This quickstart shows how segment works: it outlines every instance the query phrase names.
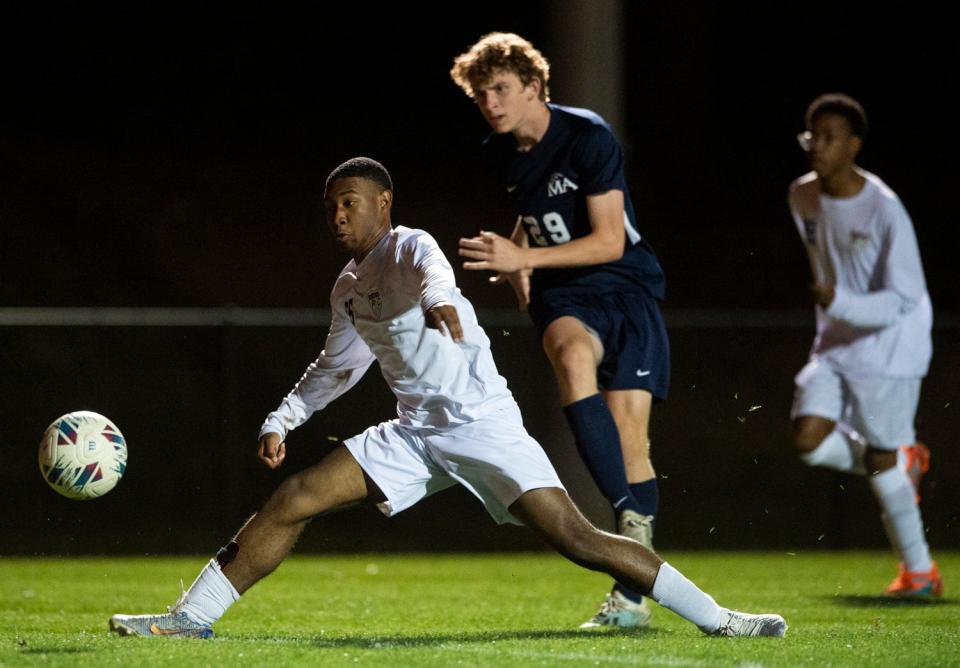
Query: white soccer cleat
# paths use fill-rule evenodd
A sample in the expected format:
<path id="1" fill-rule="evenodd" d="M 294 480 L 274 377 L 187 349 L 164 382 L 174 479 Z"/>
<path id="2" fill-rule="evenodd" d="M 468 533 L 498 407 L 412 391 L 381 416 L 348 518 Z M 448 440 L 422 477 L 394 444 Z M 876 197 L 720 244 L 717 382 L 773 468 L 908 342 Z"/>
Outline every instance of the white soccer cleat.
<path id="1" fill-rule="evenodd" d="M 114 614 L 109 621 L 109 630 L 121 636 L 164 637 L 169 638 L 195 638 L 208 639 L 214 636 L 211 626 L 194 621 L 182 608 L 188 594 L 184 591 L 181 581 L 181 595 L 175 604 L 169 607 L 167 613 L 138 615 Z"/>
<path id="2" fill-rule="evenodd" d="M 594 617 L 580 625 L 580 629 L 591 629 L 605 627 L 634 628 L 643 628 L 648 627 L 652 616 L 652 612 L 645 597 L 638 603 L 630 600 L 618 591 L 614 590 L 607 595 L 605 600 Z"/>
<path id="3" fill-rule="evenodd" d="M 788 627 L 785 621 L 780 615 L 772 614 L 750 614 L 726 609 L 723 614 L 723 620 L 717 630 L 706 633 L 711 636 L 732 637 L 783 637 Z"/>
<path id="4" fill-rule="evenodd" d="M 653 515 L 643 515 L 631 510 L 625 510 L 621 513 L 618 525 L 618 530 L 619 534 L 632 539 L 638 542 L 649 550 L 653 551 Z"/>
<path id="5" fill-rule="evenodd" d="M 183 612 L 171 612 L 171 613 L 152 615 L 128 615 L 118 614 L 111 617 L 109 621 L 109 630 L 121 636 L 163 637 L 167 638 L 180 637 L 200 638 L 205 639 L 213 637 L 213 632 L 210 627 L 196 622 L 191 619 Z"/>

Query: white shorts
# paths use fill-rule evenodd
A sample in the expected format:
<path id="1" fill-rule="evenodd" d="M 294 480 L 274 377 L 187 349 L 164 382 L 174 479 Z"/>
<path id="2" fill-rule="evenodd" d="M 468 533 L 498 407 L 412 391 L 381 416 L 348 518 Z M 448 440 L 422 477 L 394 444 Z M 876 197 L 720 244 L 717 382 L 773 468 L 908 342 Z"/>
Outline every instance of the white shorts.
<path id="1" fill-rule="evenodd" d="M 525 491 L 547 487 L 563 488 L 553 467 L 542 448 L 525 430 L 518 410 L 515 406 L 471 422 L 442 428 L 405 425 L 395 419 L 369 428 L 360 434 L 343 442 L 362 468 L 384 493 L 386 501 L 377 505 L 385 515 L 390 516 L 412 506 L 433 493 L 459 482 L 480 500 L 497 523 L 523 524 L 507 510 Z"/>
<path id="2" fill-rule="evenodd" d="M 792 419 L 803 415 L 824 417 L 835 422 L 843 422 L 861 434 L 872 447 L 891 450 L 915 442 L 914 421 L 920 395 L 921 379 L 904 379 L 879 377 L 853 378 L 844 376 L 828 365 L 814 358 L 795 377 L 796 387 L 791 415 Z"/>

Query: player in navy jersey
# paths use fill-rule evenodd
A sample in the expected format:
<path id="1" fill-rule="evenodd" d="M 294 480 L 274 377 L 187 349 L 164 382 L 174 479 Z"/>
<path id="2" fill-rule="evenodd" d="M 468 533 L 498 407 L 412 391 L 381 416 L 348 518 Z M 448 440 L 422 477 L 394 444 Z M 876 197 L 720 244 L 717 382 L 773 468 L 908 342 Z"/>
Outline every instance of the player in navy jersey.
<path id="1" fill-rule="evenodd" d="M 666 399 L 669 381 L 669 345 L 658 302 L 664 298 L 664 275 L 649 243 L 640 235 L 625 179 L 622 150 L 608 124 L 594 112 L 549 103 L 549 63 L 526 39 L 512 33 L 490 33 L 457 58 L 450 76 L 474 101 L 494 132 L 483 144 L 483 154 L 502 178 L 503 185 L 516 204 L 518 219 L 510 239 L 488 231 L 459 243 L 465 269 L 498 271 L 495 282 L 510 281 L 522 309 L 528 309 L 558 380 L 562 404 L 580 453 L 599 488 L 612 505 L 620 532 L 650 547 L 658 500 L 656 476 L 649 457 L 648 427 L 652 402 Z M 608 626 L 647 626 L 651 611 L 642 596 L 617 583 L 587 627 Z"/>

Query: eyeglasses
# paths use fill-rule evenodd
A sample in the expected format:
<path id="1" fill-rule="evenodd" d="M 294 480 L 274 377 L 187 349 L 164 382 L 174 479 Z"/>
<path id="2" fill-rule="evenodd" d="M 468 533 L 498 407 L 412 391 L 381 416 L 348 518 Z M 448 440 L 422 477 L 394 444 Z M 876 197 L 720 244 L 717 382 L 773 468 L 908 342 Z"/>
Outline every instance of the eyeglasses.
<path id="1" fill-rule="evenodd" d="M 810 131 L 804 131 L 796 134 L 796 139 L 799 145 L 804 152 L 809 152 L 812 144 L 813 136 Z"/>

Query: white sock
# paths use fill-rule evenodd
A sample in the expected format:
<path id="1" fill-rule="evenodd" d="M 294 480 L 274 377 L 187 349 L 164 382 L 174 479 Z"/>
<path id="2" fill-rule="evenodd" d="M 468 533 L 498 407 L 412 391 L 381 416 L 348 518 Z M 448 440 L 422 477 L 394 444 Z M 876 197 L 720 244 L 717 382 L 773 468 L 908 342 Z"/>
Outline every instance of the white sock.
<path id="1" fill-rule="evenodd" d="M 660 568 L 650 594 L 653 599 L 663 606 L 696 625 L 704 632 L 710 633 L 717 630 L 720 626 L 723 615 L 727 610 L 719 606 L 712 597 L 701 590 L 693 583 L 665 561 Z"/>
<path id="2" fill-rule="evenodd" d="M 919 572 L 929 571 L 932 567 L 929 548 L 925 539 L 923 525 L 913 486 L 905 472 L 895 466 L 869 478 L 869 484 L 882 510 L 882 519 L 888 537 L 893 547 L 899 554 L 905 568 L 910 571 Z"/>
<path id="3" fill-rule="evenodd" d="M 233 603 L 239 599 L 240 595 L 222 572 L 219 565 L 215 559 L 211 559 L 198 576 L 186 593 L 179 608 L 189 616 L 195 622 L 206 625 L 211 625 L 222 617 L 225 612 Z"/>
<path id="4" fill-rule="evenodd" d="M 863 475 L 865 472 L 863 462 L 863 457 L 866 446 L 855 433 L 848 433 L 838 425 L 814 450 L 800 455 L 801 460 L 809 466 L 821 466 L 844 472 L 849 472 Z"/>

